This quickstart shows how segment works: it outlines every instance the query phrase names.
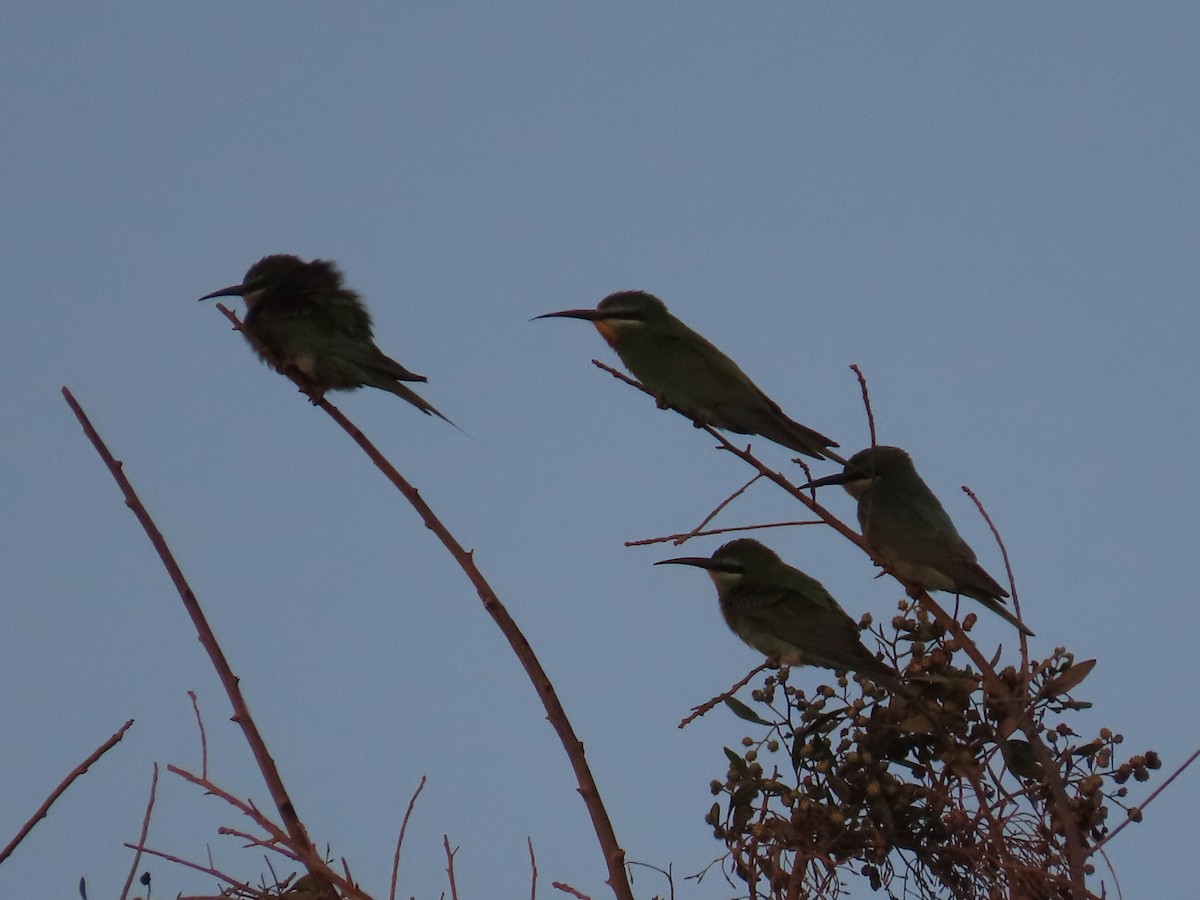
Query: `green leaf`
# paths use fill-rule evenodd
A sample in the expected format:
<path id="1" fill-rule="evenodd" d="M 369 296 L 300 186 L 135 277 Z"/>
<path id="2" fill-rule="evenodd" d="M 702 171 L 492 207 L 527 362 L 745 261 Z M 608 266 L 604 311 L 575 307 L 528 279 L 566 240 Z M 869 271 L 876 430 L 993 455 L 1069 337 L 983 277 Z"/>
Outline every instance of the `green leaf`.
<path id="1" fill-rule="evenodd" d="M 1066 694 L 1079 685 L 1090 673 L 1096 664 L 1096 659 L 1090 659 L 1072 665 L 1044 684 L 1039 693 L 1039 698 L 1051 698 Z"/>
<path id="2" fill-rule="evenodd" d="M 1009 739 L 1001 745 L 1002 755 L 1009 770 L 1014 774 L 1020 777 L 1032 779 L 1039 779 L 1044 775 L 1043 767 L 1036 759 L 1031 746 L 1027 741 L 1016 739 Z"/>
<path id="3" fill-rule="evenodd" d="M 733 697 L 727 697 L 724 702 L 733 713 L 741 719 L 757 724 L 770 727 L 772 723 L 764 719 L 745 704 Z"/>
<path id="4" fill-rule="evenodd" d="M 739 778 L 745 777 L 748 771 L 746 762 L 739 754 L 725 746 L 723 749 L 730 763 L 731 769 L 735 776 Z"/>

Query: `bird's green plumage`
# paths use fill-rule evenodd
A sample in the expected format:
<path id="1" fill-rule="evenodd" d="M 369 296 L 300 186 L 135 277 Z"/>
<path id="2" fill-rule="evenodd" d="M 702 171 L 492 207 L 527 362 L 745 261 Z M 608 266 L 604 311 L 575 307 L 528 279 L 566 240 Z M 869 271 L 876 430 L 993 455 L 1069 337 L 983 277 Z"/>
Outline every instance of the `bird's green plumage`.
<path id="1" fill-rule="evenodd" d="M 748 645 L 789 665 L 808 665 L 861 673 L 891 688 L 900 682 L 895 671 L 872 654 L 861 642 L 859 627 L 818 581 L 784 562 L 772 550 L 752 539 L 739 539 L 723 545 L 709 558 L 682 558 L 662 562 L 678 562 L 706 568 L 717 587 L 720 609 L 729 628 Z"/>
<path id="2" fill-rule="evenodd" d="M 549 315 L 590 319 L 617 353 L 627 368 L 662 403 L 698 423 L 743 434 L 758 434 L 784 446 L 819 459 L 825 458 L 824 449 L 838 445 L 823 435 L 789 418 L 737 365 L 717 347 L 671 314 L 659 298 L 641 291 L 623 291 L 608 296 L 593 310 L 572 310 Z"/>
<path id="3" fill-rule="evenodd" d="M 924 589 L 947 591 L 973 598 L 1026 633 L 1033 635 L 1006 607 L 1004 599 L 1009 593 L 979 565 L 974 552 L 958 532 L 939 500 L 920 477 L 907 453 L 897 447 L 875 446 L 859 452 L 848 460 L 842 475 L 819 480 L 815 483 L 841 483 L 858 501 L 857 515 L 866 543 L 880 560 L 902 578 Z"/>

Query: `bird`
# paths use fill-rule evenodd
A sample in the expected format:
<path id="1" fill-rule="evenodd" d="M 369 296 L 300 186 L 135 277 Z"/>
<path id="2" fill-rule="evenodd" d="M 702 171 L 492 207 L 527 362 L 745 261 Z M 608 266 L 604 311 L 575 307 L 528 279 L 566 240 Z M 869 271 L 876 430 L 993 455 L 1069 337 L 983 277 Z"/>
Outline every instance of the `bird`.
<path id="1" fill-rule="evenodd" d="M 658 561 L 654 565 L 679 564 L 705 568 L 716 586 L 721 612 L 729 629 L 748 645 L 779 663 L 796 666 L 808 665 L 858 673 L 892 690 L 905 688 L 896 671 L 876 657 L 862 644 L 858 625 L 817 580 L 787 564 L 772 550 L 754 539 L 742 538 L 725 543 L 709 557 L 678 557 Z"/>
<path id="2" fill-rule="evenodd" d="M 940 502 L 918 474 L 909 454 L 896 446 L 876 445 L 856 453 L 846 462 L 843 472 L 807 482 L 802 489 L 839 484 L 857 501 L 857 517 L 866 543 L 876 558 L 902 579 L 922 589 L 946 591 L 973 598 L 1029 636 L 1035 634 L 1006 607 L 1007 591 L 979 565 L 976 555 L 960 535 Z"/>
<path id="3" fill-rule="evenodd" d="M 225 296 L 242 296 L 247 308 L 243 328 L 252 347 L 263 360 L 280 371 L 298 377 L 316 402 L 329 390 L 352 390 L 367 385 L 394 393 L 426 414 L 450 420 L 402 382 L 427 382 L 426 377 L 412 372 L 380 351 L 373 339 L 372 318 L 359 294 L 343 285 L 343 274 L 332 261 L 320 259 L 305 261 L 291 254 L 267 255 L 250 266 L 241 283 L 206 294 L 200 301 Z"/>
<path id="4" fill-rule="evenodd" d="M 629 370 L 657 399 L 661 407 L 674 409 L 700 426 L 707 425 L 741 434 L 758 435 L 816 459 L 827 458 L 827 448 L 839 446 L 835 441 L 789 418 L 728 356 L 669 312 L 662 300 L 644 291 L 620 291 L 603 298 L 595 309 L 571 309 L 540 315 L 536 319 L 562 317 L 590 320 Z"/>

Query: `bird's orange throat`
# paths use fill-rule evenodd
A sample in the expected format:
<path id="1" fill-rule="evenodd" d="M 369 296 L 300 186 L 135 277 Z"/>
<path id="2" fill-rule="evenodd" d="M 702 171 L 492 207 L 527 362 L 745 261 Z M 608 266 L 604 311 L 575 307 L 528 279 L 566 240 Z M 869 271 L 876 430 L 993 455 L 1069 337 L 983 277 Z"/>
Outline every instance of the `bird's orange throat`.
<path id="1" fill-rule="evenodd" d="M 615 350 L 618 348 L 619 340 L 618 332 L 611 323 L 602 319 L 597 319 L 592 321 L 596 329 L 605 341 Z"/>

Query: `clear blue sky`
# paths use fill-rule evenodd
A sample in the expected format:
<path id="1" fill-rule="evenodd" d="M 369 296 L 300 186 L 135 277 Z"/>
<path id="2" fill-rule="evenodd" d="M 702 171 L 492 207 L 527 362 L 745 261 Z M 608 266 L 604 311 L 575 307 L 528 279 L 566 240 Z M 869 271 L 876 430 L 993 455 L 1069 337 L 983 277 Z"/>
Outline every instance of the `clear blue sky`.
<path id="1" fill-rule="evenodd" d="M 1200 6 L 1096 2 L 1041 4 L 271 4 L 11 4 L 0 11 L 0 218 L 5 284 L 0 658 L 0 844 L 67 771 L 130 716 L 138 722 L 123 743 L 76 784 L 0 871 L 0 896 L 69 898 L 86 875 L 94 898 L 117 896 L 140 823 L 153 761 L 200 765 L 187 689 L 201 696 L 213 776 L 230 791 L 269 804 L 215 677 L 157 560 L 57 392 L 68 384 L 95 419 L 174 547 L 233 662 L 303 818 L 370 890 L 384 896 L 398 821 L 421 775 L 430 779 L 408 831 L 401 894 L 435 898 L 445 887 L 442 834 L 455 843 L 461 897 L 528 895 L 527 835 L 535 842 L 543 897 L 556 879 L 603 898 L 603 865 L 562 751 L 516 661 L 447 554 L 340 431 L 254 356 L 201 294 L 239 280 L 249 263 L 270 251 L 336 259 L 373 308 L 381 347 L 430 379 L 425 395 L 472 437 L 376 391 L 332 398 L 400 465 L 476 557 L 541 657 L 581 735 L 628 857 L 690 875 L 722 851 L 701 819 L 743 724 L 721 711 L 680 733 L 678 719 L 758 661 L 722 624 L 702 573 L 650 567 L 673 548 L 624 549 L 623 541 L 688 529 L 749 474 L 704 436 L 588 364 L 611 354 L 586 323 L 528 319 L 630 287 L 651 290 L 732 356 L 794 416 L 854 450 L 868 442 L 851 361 L 870 377 L 882 441 L 905 446 L 993 573 L 1000 556 L 958 485 L 971 484 L 1004 532 L 1039 655 L 1061 644 L 1100 663 L 1082 692 L 1097 704 L 1078 726 L 1123 731 L 1130 752 L 1157 748 L 1169 770 L 1200 743 L 1195 711 L 1200 285 Z M 1187 772 L 1110 851 L 1126 897 L 1194 897 L 1200 869 L 1194 843 L 1200 772 Z M 262 860 L 213 832 L 233 817 L 222 805 L 164 774 L 150 844 L 251 875 Z M 820 578 L 849 611 L 887 615 L 900 593 L 847 544 L 814 528 L 768 535 L 783 557 Z M 758 486 L 722 520 L 734 524 L 796 516 L 789 504 Z M 213 889 L 211 880 L 151 862 L 156 896 Z M 677 885 L 680 897 L 725 897 L 716 879 Z M 1012 649 L 1012 630 L 991 616 L 976 634 Z M 640 870 L 638 896 L 666 888 Z M 762 456 L 786 466 L 788 453 L 763 443 Z"/>

